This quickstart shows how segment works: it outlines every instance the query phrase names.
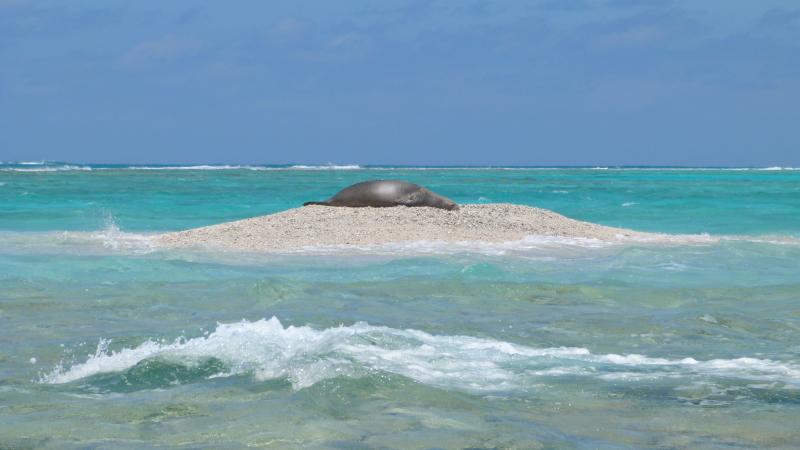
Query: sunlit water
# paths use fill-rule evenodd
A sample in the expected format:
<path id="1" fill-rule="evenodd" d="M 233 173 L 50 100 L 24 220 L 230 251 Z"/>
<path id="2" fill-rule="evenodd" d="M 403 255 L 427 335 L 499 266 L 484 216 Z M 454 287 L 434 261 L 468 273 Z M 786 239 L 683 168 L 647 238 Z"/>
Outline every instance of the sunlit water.
<path id="1" fill-rule="evenodd" d="M 132 168 L 54 164 L 1 164 L 0 177 L 0 448 L 146 448 L 150 447 L 239 448 L 246 446 L 285 448 L 796 448 L 800 441 L 800 170 L 507 169 L 409 169 L 341 167 L 256 167 Z M 592 240 L 531 238 L 513 243 L 422 243 L 265 254 L 156 249 L 148 242 L 151 234 L 284 210 L 328 195 L 351 183 L 370 178 L 401 178 L 422 184 L 464 203 L 509 202 L 545 207 L 584 221 L 680 235 L 671 242 L 608 244 Z"/>

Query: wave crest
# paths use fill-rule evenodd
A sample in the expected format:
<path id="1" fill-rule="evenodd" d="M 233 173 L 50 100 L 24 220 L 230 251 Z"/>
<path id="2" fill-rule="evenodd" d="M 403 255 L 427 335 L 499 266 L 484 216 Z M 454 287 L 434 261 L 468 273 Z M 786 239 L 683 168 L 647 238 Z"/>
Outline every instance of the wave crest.
<path id="1" fill-rule="evenodd" d="M 90 166 L 82 165 L 72 165 L 68 164 L 62 165 L 46 165 L 46 163 L 24 162 L 13 165 L 15 166 L 6 167 L 0 166 L 0 171 L 13 172 L 51 172 L 74 171 L 91 171 L 94 169 Z"/>
<path id="2" fill-rule="evenodd" d="M 84 362 L 67 367 L 60 365 L 41 378 L 40 382 L 51 384 L 67 383 L 103 374 L 127 371 L 143 362 L 154 361 L 191 367 L 206 365 L 216 360 L 223 369 L 207 378 L 249 374 L 258 380 L 285 379 L 296 389 L 309 387 L 323 380 L 338 377 L 359 377 L 378 372 L 400 375 L 430 386 L 478 392 L 514 391 L 534 388 L 541 377 L 564 376 L 593 376 L 603 379 L 634 380 L 647 377 L 717 377 L 753 381 L 779 382 L 790 388 L 800 388 L 800 366 L 794 363 L 747 357 L 701 361 L 688 357 L 677 359 L 657 358 L 634 354 L 593 354 L 587 348 L 573 347 L 534 348 L 503 341 L 465 336 L 434 335 L 418 330 L 373 326 L 362 322 L 319 330 L 306 326 L 283 326 L 276 317 L 252 322 L 218 324 L 216 330 L 204 336 L 190 339 L 180 338 L 171 343 L 149 340 L 137 346 L 113 352 L 108 350 L 109 341 L 101 340 L 95 352 Z"/>

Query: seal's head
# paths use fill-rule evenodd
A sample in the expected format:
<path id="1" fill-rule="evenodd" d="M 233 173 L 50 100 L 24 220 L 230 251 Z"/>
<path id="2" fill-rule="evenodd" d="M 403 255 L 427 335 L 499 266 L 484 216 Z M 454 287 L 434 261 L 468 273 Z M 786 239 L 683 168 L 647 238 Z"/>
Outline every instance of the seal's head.
<path id="1" fill-rule="evenodd" d="M 448 210 L 455 211 L 459 210 L 459 205 L 450 199 L 446 197 L 437 194 L 425 188 L 421 188 L 421 190 L 424 194 L 425 200 L 422 204 L 429 206 Z"/>

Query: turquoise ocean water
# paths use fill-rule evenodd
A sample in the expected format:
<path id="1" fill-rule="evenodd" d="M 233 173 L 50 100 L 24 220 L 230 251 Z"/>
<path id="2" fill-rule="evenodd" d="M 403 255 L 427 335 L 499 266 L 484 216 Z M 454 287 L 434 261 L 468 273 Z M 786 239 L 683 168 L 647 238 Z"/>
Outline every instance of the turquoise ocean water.
<path id="1" fill-rule="evenodd" d="M 569 168 L 400 168 L 239 166 L 137 167 L 42 163 L 4 163 L 0 173 L 0 448 L 588 448 L 798 448 L 800 437 L 800 171 L 791 169 Z M 351 183 L 373 178 L 401 178 L 424 185 L 463 203 L 513 202 L 551 209 L 571 217 L 603 224 L 679 235 L 669 244 L 607 244 L 584 240 L 530 238 L 523 243 L 443 245 L 433 243 L 269 254 L 153 249 L 147 235 L 281 211 L 326 196 Z"/>

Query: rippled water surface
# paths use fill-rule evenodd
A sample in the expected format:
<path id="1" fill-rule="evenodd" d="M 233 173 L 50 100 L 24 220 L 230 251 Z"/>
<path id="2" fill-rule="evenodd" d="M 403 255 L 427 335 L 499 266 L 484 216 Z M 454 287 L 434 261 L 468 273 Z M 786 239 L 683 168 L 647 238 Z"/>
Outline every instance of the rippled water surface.
<path id="1" fill-rule="evenodd" d="M 800 440 L 800 170 L 519 169 L 437 169 L 258 167 L 130 168 L 55 164 L 2 164 L 0 174 L 0 448 L 239 448 L 244 447 L 301 448 L 797 448 Z M 546 207 L 575 218 L 610 225 L 685 235 L 673 243 L 610 245 L 584 240 L 531 239 L 498 245 L 421 243 L 369 249 L 271 254 L 157 250 L 147 242 L 150 234 L 273 212 L 325 197 L 351 183 L 370 178 L 402 178 L 424 184 L 461 202 L 511 202 Z"/>

